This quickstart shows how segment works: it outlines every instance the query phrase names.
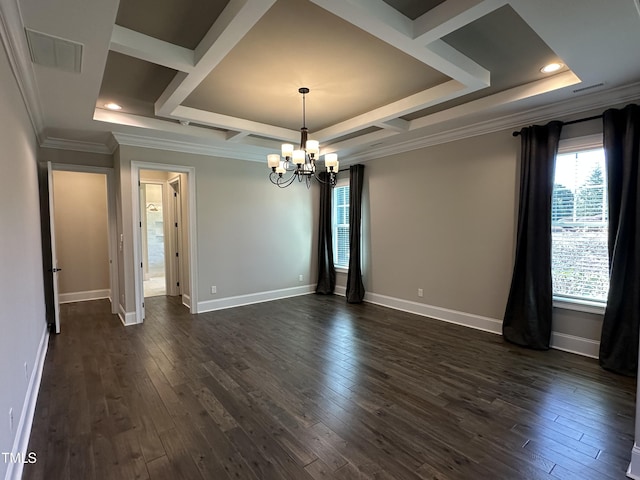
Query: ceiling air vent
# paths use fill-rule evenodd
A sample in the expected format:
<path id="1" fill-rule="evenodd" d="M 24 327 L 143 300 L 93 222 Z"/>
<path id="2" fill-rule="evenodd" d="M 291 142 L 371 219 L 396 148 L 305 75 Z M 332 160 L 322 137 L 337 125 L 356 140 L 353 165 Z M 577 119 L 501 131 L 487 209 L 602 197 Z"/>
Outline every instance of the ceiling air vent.
<path id="1" fill-rule="evenodd" d="M 32 61 L 37 64 L 66 71 L 80 73 L 81 69 L 83 45 L 79 43 L 70 41 L 31 30 L 25 29 Z"/>

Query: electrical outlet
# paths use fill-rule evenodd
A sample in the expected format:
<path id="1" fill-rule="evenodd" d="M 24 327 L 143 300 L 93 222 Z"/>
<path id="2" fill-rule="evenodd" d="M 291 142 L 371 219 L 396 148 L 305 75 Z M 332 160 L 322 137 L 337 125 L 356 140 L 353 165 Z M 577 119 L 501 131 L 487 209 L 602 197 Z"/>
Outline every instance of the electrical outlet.
<path id="1" fill-rule="evenodd" d="M 299 275 L 299 281 L 302 282 L 303 280 L 303 275 Z"/>
<path id="2" fill-rule="evenodd" d="M 217 292 L 217 287 L 215 286 L 211 286 L 211 294 L 216 294 Z"/>
<path id="3" fill-rule="evenodd" d="M 424 289 L 420 288 L 418 290 L 418 297 L 423 297 L 423 290 Z"/>
<path id="4" fill-rule="evenodd" d="M 14 423 L 13 410 L 11 407 L 9 410 L 9 421 L 10 433 L 13 434 L 14 428 Z"/>

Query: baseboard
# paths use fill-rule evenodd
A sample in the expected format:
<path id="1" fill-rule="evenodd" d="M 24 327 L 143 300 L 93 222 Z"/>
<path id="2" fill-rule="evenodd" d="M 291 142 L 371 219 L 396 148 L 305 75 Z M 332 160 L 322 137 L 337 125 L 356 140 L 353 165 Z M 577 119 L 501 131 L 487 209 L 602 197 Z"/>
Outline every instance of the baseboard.
<path id="1" fill-rule="evenodd" d="M 119 310 L 118 315 L 120 319 L 124 326 L 128 326 L 137 324 L 136 317 L 136 312 L 126 312 L 123 306 L 119 304 Z"/>
<path id="2" fill-rule="evenodd" d="M 96 290 L 59 294 L 59 303 L 68 303 L 86 301 L 102 299 L 106 298 L 110 298 L 111 293 L 109 289 L 103 289 L 101 290 Z"/>
<path id="3" fill-rule="evenodd" d="M 110 293 L 109 299 L 111 307 L 111 313 L 117 315 L 119 310 L 119 305 L 114 302 L 114 300 Z"/>
<path id="4" fill-rule="evenodd" d="M 48 347 L 49 332 L 45 325 L 38 349 L 25 398 L 13 445 L 12 454 L 19 454 L 19 458 L 24 460 L 28 459 L 27 454 L 27 450 L 40 386 Z M 6 480 L 17 480 L 21 479 L 24 465 L 23 461 L 17 462 L 9 462 L 5 477 Z"/>
<path id="5" fill-rule="evenodd" d="M 270 291 L 260 292 L 245 295 L 222 298 L 223 299 L 203 301 L 197 303 L 197 313 L 203 313 L 223 309 L 230 308 L 257 303 L 276 300 L 296 296 L 309 294 L 315 292 L 315 285 L 304 285 L 306 286 L 288 288 Z"/>
<path id="6" fill-rule="evenodd" d="M 628 468 L 626 474 L 626 476 L 635 480 L 640 480 L 640 446 L 635 442 L 631 452 L 631 460 Z M 638 439 L 635 440 L 638 441 Z"/>
<path id="7" fill-rule="evenodd" d="M 396 298 L 373 293 L 366 293 L 363 301 L 390 308 L 472 328 L 496 334 L 502 335 L 502 320 L 467 313 Z M 589 339 L 552 331 L 551 348 L 592 358 L 598 358 L 599 352 L 599 342 Z M 343 294 L 338 291 L 337 286 L 335 294 Z"/>
<path id="8" fill-rule="evenodd" d="M 188 308 L 191 309 L 191 298 L 190 296 L 186 294 L 182 294 L 182 304 Z"/>
<path id="9" fill-rule="evenodd" d="M 600 342 L 598 341 L 556 332 L 552 332 L 551 344 L 551 348 L 589 357 L 595 359 L 599 358 L 599 352 Z"/>
<path id="10" fill-rule="evenodd" d="M 382 295 L 371 293 L 366 293 L 364 301 L 406 312 L 464 326 L 496 334 L 501 334 L 502 330 L 502 321 L 491 318 L 448 309 Z"/>

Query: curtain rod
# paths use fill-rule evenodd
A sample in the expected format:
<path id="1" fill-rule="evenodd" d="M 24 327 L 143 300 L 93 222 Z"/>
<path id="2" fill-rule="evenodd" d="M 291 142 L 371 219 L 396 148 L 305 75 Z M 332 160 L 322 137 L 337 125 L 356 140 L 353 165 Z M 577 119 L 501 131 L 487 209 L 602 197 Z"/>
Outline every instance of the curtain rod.
<path id="1" fill-rule="evenodd" d="M 563 126 L 568 125 L 580 123 L 597 119 L 602 118 L 602 114 L 598 115 L 597 115 L 589 117 L 563 122 L 562 123 Z M 516 137 L 520 135 L 520 131 L 515 131 L 511 134 L 515 137 Z"/>

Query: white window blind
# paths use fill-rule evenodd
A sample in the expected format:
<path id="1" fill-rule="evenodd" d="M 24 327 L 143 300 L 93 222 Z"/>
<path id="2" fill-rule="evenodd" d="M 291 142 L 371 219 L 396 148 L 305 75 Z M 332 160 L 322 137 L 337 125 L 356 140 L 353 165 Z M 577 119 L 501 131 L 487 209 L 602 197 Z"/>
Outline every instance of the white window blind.
<path id="1" fill-rule="evenodd" d="M 607 243 L 608 231 L 608 215 L 605 160 L 603 148 L 598 148 L 561 154 L 557 155 L 552 205 L 552 272 L 554 297 L 583 301 L 602 303 L 606 302 L 609 284 L 608 249 Z"/>
<path id="2" fill-rule="evenodd" d="M 348 268 L 349 260 L 349 185 L 336 186 L 333 191 L 332 217 L 333 221 L 333 240 L 334 266 L 341 268 Z"/>

